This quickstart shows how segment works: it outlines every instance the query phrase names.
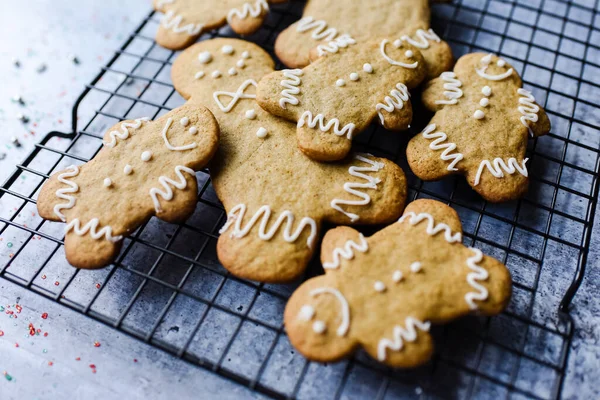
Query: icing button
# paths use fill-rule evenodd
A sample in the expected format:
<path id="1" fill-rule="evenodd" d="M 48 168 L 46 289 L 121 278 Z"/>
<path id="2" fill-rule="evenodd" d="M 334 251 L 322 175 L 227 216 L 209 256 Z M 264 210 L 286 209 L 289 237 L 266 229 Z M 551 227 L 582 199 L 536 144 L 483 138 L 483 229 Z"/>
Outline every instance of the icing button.
<path id="1" fill-rule="evenodd" d="M 371 64 L 367 63 L 366 62 L 363 66 L 363 70 L 368 73 L 373 73 L 373 68 Z"/>
<path id="2" fill-rule="evenodd" d="M 400 282 L 403 278 L 403 275 L 401 271 L 400 270 L 396 270 L 393 274 L 392 278 L 395 283 L 396 283 Z"/>
<path id="3" fill-rule="evenodd" d="M 336 82 L 336 86 L 341 87 L 345 86 L 346 82 L 342 79 L 338 79 Z"/>
<path id="4" fill-rule="evenodd" d="M 415 262 L 410 265 L 410 269 L 413 273 L 417 273 L 421 271 L 422 267 L 421 263 L 419 262 Z"/>
<path id="5" fill-rule="evenodd" d="M 152 157 L 152 152 L 148 151 L 144 151 L 141 155 L 141 160 L 145 162 L 149 162 Z"/>
<path id="6" fill-rule="evenodd" d="M 231 68 L 228 70 L 228 74 L 232 76 L 237 74 L 237 70 L 235 68 Z"/>
<path id="7" fill-rule="evenodd" d="M 241 58 L 248 59 L 250 56 L 248 51 L 244 51 L 241 56 L 243 57 Z"/>
<path id="8" fill-rule="evenodd" d="M 125 166 L 123 171 L 125 175 L 130 175 L 133 171 L 132 167 L 130 167 L 132 166 L 128 164 L 126 165 Z"/>
<path id="9" fill-rule="evenodd" d="M 198 60 L 203 64 L 209 63 L 212 59 L 212 56 L 210 52 L 206 51 L 202 52 L 198 55 Z"/>
<path id="10" fill-rule="evenodd" d="M 352 81 L 356 81 L 359 80 L 359 75 L 356 73 L 354 72 L 350 74 L 350 78 Z"/>
<path id="11" fill-rule="evenodd" d="M 492 90 L 489 86 L 485 86 L 482 88 L 482 92 L 485 96 L 489 97 L 491 95 L 492 91 Z"/>
<path id="12" fill-rule="evenodd" d="M 408 58 L 412 58 L 414 55 L 413 51 L 409 50 L 408 49 L 405 53 L 405 56 Z"/>
<path id="13" fill-rule="evenodd" d="M 219 70 L 215 70 L 211 75 L 213 78 L 217 78 L 221 77 L 221 72 Z"/>
<path id="14" fill-rule="evenodd" d="M 265 128 L 261 127 L 256 133 L 257 137 L 261 138 L 265 138 L 266 137 L 268 132 L 267 131 Z"/>
<path id="15" fill-rule="evenodd" d="M 202 71 L 200 71 L 195 74 L 195 78 L 196 80 L 199 79 L 203 78 L 205 75 L 206 74 Z"/>
<path id="16" fill-rule="evenodd" d="M 476 119 L 480 120 L 484 118 L 485 116 L 484 112 L 480 110 L 476 110 L 473 116 Z"/>
<path id="17" fill-rule="evenodd" d="M 228 55 L 232 54 L 234 51 L 233 47 L 230 45 L 226 45 L 222 47 L 222 53 Z"/>
<path id="18" fill-rule="evenodd" d="M 110 178 L 105 178 L 103 182 L 104 186 L 106 187 L 110 187 L 112 186 L 112 182 Z"/>
<path id="19" fill-rule="evenodd" d="M 245 112 L 245 118 L 252 120 L 254 120 L 256 117 L 257 116 L 255 110 L 251 109 Z"/>
<path id="20" fill-rule="evenodd" d="M 245 61 L 242 59 L 241 59 L 237 61 L 236 66 L 239 68 L 243 68 L 241 69 L 245 68 Z"/>
<path id="21" fill-rule="evenodd" d="M 386 290 L 385 284 L 383 282 L 379 281 L 376 281 L 374 285 L 374 289 L 378 292 L 382 292 Z"/>
<path id="22" fill-rule="evenodd" d="M 309 305 L 303 305 L 301 309 L 299 315 L 300 318 L 307 321 L 311 320 L 313 317 L 315 312 L 313 307 Z"/>
<path id="23" fill-rule="evenodd" d="M 485 98 L 482 98 L 480 101 L 480 106 L 485 107 L 487 107 L 489 104 L 489 99 Z"/>

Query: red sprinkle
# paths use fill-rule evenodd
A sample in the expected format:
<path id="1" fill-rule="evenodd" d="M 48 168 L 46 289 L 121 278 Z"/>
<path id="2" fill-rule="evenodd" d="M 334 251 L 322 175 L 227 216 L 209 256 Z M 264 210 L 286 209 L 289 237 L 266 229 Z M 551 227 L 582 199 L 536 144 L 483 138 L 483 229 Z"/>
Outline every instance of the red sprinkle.
<path id="1" fill-rule="evenodd" d="M 46 279 L 46 275 L 42 275 L 41 278 L 41 279 L 45 280 Z"/>
<path id="2" fill-rule="evenodd" d="M 4 333 L 1 329 L 0 332 L 0 337 L 4 336 Z"/>
<path id="3" fill-rule="evenodd" d="M 97 369 L 96 368 L 95 364 L 90 364 L 89 367 L 93 369 Z"/>
<path id="4" fill-rule="evenodd" d="M 101 288 L 101 284 L 99 283 L 97 283 L 96 286 L 97 289 L 100 289 Z"/>
<path id="5" fill-rule="evenodd" d="M 79 361 L 82 359 L 79 357 L 78 357 L 74 360 Z"/>
<path id="6" fill-rule="evenodd" d="M 42 319 L 47 319 L 48 317 L 48 313 L 43 313 L 41 316 Z"/>
<path id="7" fill-rule="evenodd" d="M 48 336 L 48 332 L 45 332 L 43 336 L 46 337 Z"/>
<path id="8" fill-rule="evenodd" d="M 139 361 L 137 359 L 133 359 L 134 363 L 137 363 Z"/>
<path id="9" fill-rule="evenodd" d="M 51 362 L 50 360 L 48 363 L 49 366 L 52 366 L 53 364 L 52 360 Z"/>
<path id="10" fill-rule="evenodd" d="M 55 281 L 54 285 L 57 286 L 59 286 L 61 284 L 57 281 Z"/>
<path id="11" fill-rule="evenodd" d="M 17 343 L 15 343 L 15 347 L 18 348 L 19 346 L 19 344 Z"/>
<path id="12" fill-rule="evenodd" d="M 97 341 L 94 342 L 94 347 L 98 348 L 99 347 L 101 346 L 101 343 Z"/>
<path id="13" fill-rule="evenodd" d="M 35 328 L 32 323 L 29 323 L 29 332 L 30 336 L 34 336 L 36 332 Z"/>

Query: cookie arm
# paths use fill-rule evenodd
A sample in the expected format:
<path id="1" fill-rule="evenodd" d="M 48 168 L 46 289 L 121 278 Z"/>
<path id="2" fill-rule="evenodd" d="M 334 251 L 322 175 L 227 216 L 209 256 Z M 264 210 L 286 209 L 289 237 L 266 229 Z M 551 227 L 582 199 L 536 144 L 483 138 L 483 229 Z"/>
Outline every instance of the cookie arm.
<path id="1" fill-rule="evenodd" d="M 440 76 L 426 83 L 421 98 L 423 103 L 426 108 L 434 112 L 440 111 L 443 107 L 458 104 L 459 101 L 463 94 L 461 89 L 462 83 L 453 72 L 443 72 Z"/>
<path id="2" fill-rule="evenodd" d="M 241 35 L 251 34 L 258 30 L 263 23 L 268 13 L 269 9 L 267 0 L 246 0 L 244 3 L 230 9 L 227 15 L 227 20 L 233 31 Z"/>
<path id="3" fill-rule="evenodd" d="M 298 108 L 296 107 L 302 100 L 302 89 L 301 91 L 303 71 L 298 68 L 293 70 L 288 70 L 276 71 L 267 75 L 260 80 L 257 89 L 257 101 L 262 108 L 272 114 L 294 122 L 298 121 Z"/>
<path id="4" fill-rule="evenodd" d="M 531 136 L 536 137 L 543 136 L 550 132 L 551 124 L 549 119 L 544 109 L 536 102 L 534 97 L 530 91 L 521 88 L 516 91 L 519 97 L 518 109 L 520 118 L 520 123 L 527 127 Z"/>
<path id="5" fill-rule="evenodd" d="M 412 106 L 408 89 L 404 84 L 398 83 L 381 101 L 375 105 L 375 109 L 379 122 L 384 128 L 395 131 L 408 129 L 412 121 L 413 113 Z"/>

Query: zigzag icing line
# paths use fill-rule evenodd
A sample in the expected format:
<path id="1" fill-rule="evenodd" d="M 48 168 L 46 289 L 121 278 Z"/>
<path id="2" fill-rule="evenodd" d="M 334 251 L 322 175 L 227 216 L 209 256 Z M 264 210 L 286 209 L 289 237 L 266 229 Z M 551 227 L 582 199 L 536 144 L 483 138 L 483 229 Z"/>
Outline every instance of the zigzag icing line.
<path id="1" fill-rule="evenodd" d="M 300 118 L 297 126 L 302 127 L 306 124 L 309 128 L 314 129 L 318 124 L 318 129 L 324 132 L 329 132 L 333 127 L 333 131 L 335 135 L 340 136 L 346 135 L 347 139 L 352 140 L 353 132 L 355 128 L 355 124 L 351 123 L 344 126 L 340 129 L 341 122 L 336 118 L 331 119 L 326 125 L 325 122 L 325 117 L 321 114 L 317 114 L 313 119 L 313 114 L 309 111 L 305 111 Z"/>
<path id="2" fill-rule="evenodd" d="M 335 28 L 327 28 L 327 22 L 323 20 L 314 20 L 314 18 L 310 16 L 307 16 L 298 21 L 296 28 L 297 32 L 305 32 L 309 30 L 313 30 L 311 37 L 316 40 L 323 40 L 332 41 L 337 36 L 338 32 Z"/>
<path id="3" fill-rule="evenodd" d="M 429 322 L 423 322 L 413 317 L 407 317 L 405 320 L 406 329 L 399 325 L 396 325 L 393 329 L 393 338 L 392 340 L 385 338 L 381 339 L 378 344 L 378 353 L 377 357 L 379 361 L 386 361 L 386 350 L 389 349 L 394 351 L 398 351 L 402 350 L 404 346 L 404 342 L 414 342 L 417 338 L 417 334 L 416 327 L 422 331 L 428 332 L 431 325 Z"/>
<path id="4" fill-rule="evenodd" d="M 360 155 L 356 155 L 355 159 L 368 164 L 368 166 L 354 166 L 349 167 L 348 171 L 351 176 L 365 180 L 365 182 L 346 182 L 343 187 L 346 192 L 359 198 L 362 200 L 353 200 L 335 199 L 330 202 L 331 207 L 349 217 L 352 222 L 356 222 L 360 218 L 357 214 L 346 212 L 339 205 L 366 205 L 370 203 L 371 199 L 368 194 L 359 189 L 377 189 L 377 185 L 382 181 L 378 178 L 367 175 L 362 172 L 377 172 L 384 167 L 383 163 L 377 162 Z"/>
<path id="5" fill-rule="evenodd" d="M 71 165 L 66 168 L 64 172 L 58 175 L 57 180 L 61 183 L 68 185 L 68 187 L 64 188 L 58 189 L 55 194 L 58 198 L 69 201 L 68 203 L 56 204 L 53 210 L 55 214 L 64 222 L 66 221 L 66 217 L 64 215 L 61 211 L 63 209 L 70 209 L 74 207 L 76 203 L 76 198 L 73 196 L 67 194 L 72 193 L 76 193 L 79 189 L 78 185 L 74 182 L 70 181 L 64 178 L 71 178 L 77 176 L 79 173 L 79 169 L 76 165 Z"/>
<path id="6" fill-rule="evenodd" d="M 415 34 L 416 40 L 407 35 L 402 35 L 401 40 L 405 41 L 418 48 L 423 49 L 427 49 L 431 46 L 429 41 L 434 41 L 438 43 L 442 41 L 435 32 L 431 29 L 426 31 L 422 29 L 418 29 Z"/>
<path id="7" fill-rule="evenodd" d="M 307 240 L 307 247 L 312 248 L 317 232 L 317 225 L 314 219 L 307 217 L 301 219 L 299 225 L 293 233 L 292 232 L 295 216 L 291 211 L 287 210 L 283 211 L 268 231 L 267 228 L 271 215 L 271 208 L 267 205 L 261 206 L 243 228 L 242 224 L 247 208 L 245 204 L 239 204 L 229 212 L 227 221 L 219 232 L 221 234 L 227 231 L 233 225 L 235 225 L 230 237 L 241 238 L 246 236 L 255 225 L 260 221 L 259 230 L 258 235 L 260 239 L 268 241 L 273 238 L 285 221 L 285 227 L 283 233 L 283 237 L 285 241 L 291 243 L 297 240 L 307 226 L 310 227 L 311 232 Z"/>
<path id="8" fill-rule="evenodd" d="M 109 132 L 110 142 L 104 142 L 103 140 L 103 145 L 109 147 L 114 147 L 117 143 L 118 139 L 124 140 L 128 138 L 130 134 L 129 128 L 138 129 L 141 127 L 142 123 L 149 120 L 148 116 L 147 117 L 139 118 L 134 120 L 134 122 L 125 122 L 121 123 L 120 128 L 121 126 L 121 132 L 116 130 Z"/>
<path id="9" fill-rule="evenodd" d="M 283 76 L 288 79 L 283 79 L 280 83 L 285 89 L 281 93 L 282 97 L 279 102 L 280 107 L 286 109 L 286 104 L 298 105 L 300 100 L 296 97 L 301 91 L 299 87 L 302 83 L 301 76 L 303 75 L 303 71 L 300 69 L 294 69 L 292 70 L 288 69 L 283 71 Z"/>
<path id="10" fill-rule="evenodd" d="M 183 166 L 175 166 L 175 173 L 178 179 L 177 181 L 161 175 L 158 179 L 159 184 L 163 186 L 164 190 L 157 188 L 151 188 L 149 194 L 151 197 L 157 214 L 163 211 L 162 210 L 158 196 L 161 196 L 164 200 L 169 201 L 173 199 L 173 191 L 171 186 L 181 190 L 186 188 L 187 182 L 182 172 L 186 172 L 195 177 L 195 172 L 193 169 Z"/>
<path id="11" fill-rule="evenodd" d="M 404 215 L 397 221 L 402 224 L 406 219 L 410 220 L 408 222 L 413 226 L 417 225 L 426 219 L 427 222 L 426 233 L 431 236 L 434 236 L 443 231 L 445 240 L 449 243 L 456 243 L 462 241 L 462 236 L 461 232 L 457 232 L 453 234 L 451 229 L 448 225 L 444 223 L 440 223 L 436 225 L 435 221 L 432 215 L 428 213 L 421 213 L 417 214 L 413 212 L 409 212 Z"/>
<path id="12" fill-rule="evenodd" d="M 520 95 L 519 102 L 520 106 L 518 108 L 519 112 L 524 115 L 519 118 L 521 122 L 529 131 L 531 136 L 533 136 L 533 132 L 531 129 L 528 120 L 534 123 L 538 121 L 539 106 L 535 103 L 535 99 L 533 95 L 528 91 L 522 88 L 521 88 L 516 91 Z"/>
<path id="13" fill-rule="evenodd" d="M 462 83 L 456 76 L 455 72 L 442 72 L 441 77 L 445 82 L 443 86 L 445 90 L 442 94 L 449 100 L 436 100 L 434 104 L 448 104 L 450 105 L 457 104 L 459 98 L 463 97 L 463 93 L 461 89 Z"/>
<path id="14" fill-rule="evenodd" d="M 318 56 L 323 56 L 328 54 L 326 53 L 336 53 L 342 48 L 346 48 L 352 45 L 356 44 L 356 42 L 349 34 L 344 34 L 325 44 L 319 45 L 317 47 Z"/>
<path id="15" fill-rule="evenodd" d="M 396 84 L 396 89 L 391 90 L 390 95 L 385 97 L 383 103 L 378 103 L 376 106 L 376 110 L 380 119 L 381 124 L 385 127 L 385 122 L 383 114 L 381 110 L 384 110 L 391 114 L 395 110 L 401 110 L 403 107 L 405 102 L 409 100 L 410 96 L 408 89 L 403 83 Z"/>
<path id="16" fill-rule="evenodd" d="M 490 274 L 482 267 L 478 265 L 483 259 L 483 255 L 480 250 L 473 248 L 468 248 L 475 254 L 467 259 L 467 265 L 473 272 L 467 273 L 467 283 L 476 291 L 472 292 L 468 292 L 464 297 L 471 310 L 476 310 L 478 307 L 474 300 L 483 301 L 488 298 L 488 290 L 478 282 L 487 280 Z"/>
<path id="17" fill-rule="evenodd" d="M 430 140 L 435 139 L 430 143 L 429 148 L 436 151 L 439 150 L 444 150 L 441 155 L 440 158 L 445 161 L 453 160 L 447 167 L 447 171 L 455 171 L 459 170 L 454 166 L 464 158 L 463 154 L 456 152 L 458 153 L 450 154 L 457 149 L 456 144 L 451 142 L 443 144 L 442 143 L 446 142 L 448 138 L 446 133 L 440 131 L 433 133 L 432 132 L 436 130 L 436 124 L 432 124 L 427 126 L 422 133 L 423 137 Z"/>
<path id="18" fill-rule="evenodd" d="M 492 175 L 497 178 L 503 178 L 505 172 L 511 175 L 517 172 L 526 177 L 528 177 L 528 171 L 526 165 L 528 160 L 526 157 L 523 161 L 521 166 L 515 158 L 509 158 L 507 164 L 503 159 L 499 158 L 495 158 L 491 163 L 489 160 L 483 160 L 480 164 L 476 177 L 474 185 L 477 186 L 480 182 L 481 176 L 486 167 Z"/>
<path id="19" fill-rule="evenodd" d="M 335 269 L 339 268 L 341 262 L 341 258 L 348 260 L 353 259 L 355 254 L 354 250 L 364 253 L 368 250 L 368 244 L 366 240 L 362 234 L 359 235 L 360 244 L 352 240 L 348 240 L 343 247 L 334 249 L 332 255 L 332 261 L 323 263 L 323 267 L 326 269 Z"/>
<path id="20" fill-rule="evenodd" d="M 171 10 L 164 14 L 161 24 L 164 28 L 172 30 L 175 33 L 186 33 L 190 36 L 194 36 L 199 35 L 203 28 L 203 24 L 196 24 L 192 23 L 182 26 L 183 15 L 175 15 L 175 12 Z"/>
<path id="21" fill-rule="evenodd" d="M 256 18 L 260 16 L 263 10 L 268 13 L 269 7 L 268 3 L 264 0 L 257 0 L 255 3 L 254 9 L 251 2 L 248 2 L 243 5 L 241 11 L 235 8 L 229 11 L 227 18 L 228 23 L 230 23 L 234 16 L 238 17 L 240 19 L 245 19 L 249 16 Z"/>
<path id="22" fill-rule="evenodd" d="M 82 228 L 80 220 L 76 218 L 69 223 L 65 228 L 65 234 L 72 230 L 76 235 L 80 236 L 84 236 L 89 232 L 91 237 L 97 240 L 103 238 L 109 241 L 114 243 L 122 240 L 124 236 L 112 236 L 112 229 L 110 226 L 106 226 L 98 230 L 99 225 L 100 223 L 98 218 L 93 218 L 86 224 Z"/>

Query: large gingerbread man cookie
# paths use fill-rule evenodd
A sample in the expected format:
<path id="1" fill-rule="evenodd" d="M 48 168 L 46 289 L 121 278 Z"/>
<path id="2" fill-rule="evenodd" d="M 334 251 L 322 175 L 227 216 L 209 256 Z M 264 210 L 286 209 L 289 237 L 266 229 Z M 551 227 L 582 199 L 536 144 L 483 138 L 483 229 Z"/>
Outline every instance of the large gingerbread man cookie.
<path id="1" fill-rule="evenodd" d="M 421 53 L 413 46 L 401 40 L 392 41 L 383 39 L 375 41 L 354 44 L 330 53 L 303 69 L 277 71 L 264 77 L 259 84 L 257 100 L 262 107 L 271 113 L 297 123 L 298 146 L 307 156 L 320 161 L 331 161 L 343 159 L 350 152 L 353 137 L 368 127 L 375 118 L 385 127 L 392 130 L 406 130 L 412 121 L 412 110 L 408 91 L 420 84 L 426 74 Z"/>
<path id="2" fill-rule="evenodd" d="M 321 55 L 326 48 L 352 40 L 360 42 L 380 38 L 400 38 L 419 48 L 426 60 L 428 78 L 433 78 L 452 67 L 453 60 L 451 49 L 430 27 L 430 15 L 429 0 L 309 0 L 304 10 L 303 18 L 286 29 L 278 36 L 275 46 L 276 55 L 290 68 L 302 68 Z"/>
<path id="3" fill-rule="evenodd" d="M 75 267 L 92 269 L 106 266 L 115 259 L 121 247 L 123 238 L 128 235 L 154 215 L 167 222 L 180 222 L 194 213 L 197 201 L 197 183 L 195 173 L 206 165 L 217 149 L 219 134 L 217 122 L 209 110 L 201 106 L 187 104 L 172 111 L 153 122 L 145 118 L 120 122 L 104 134 L 103 147 L 93 159 L 84 165 L 69 167 L 52 175 L 42 188 L 37 201 L 39 215 L 47 220 L 67 222 L 65 238 L 65 252 L 68 261 Z"/>
<path id="4" fill-rule="evenodd" d="M 165 14 L 162 19 L 155 39 L 161 46 L 175 50 L 182 49 L 194 43 L 203 32 L 220 27 L 228 23 L 235 32 L 242 35 L 254 33 L 263 23 L 269 10 L 269 3 L 279 3 L 287 0 L 154 0 L 154 9 Z"/>
<path id="5" fill-rule="evenodd" d="M 400 215 L 404 206 L 406 194 L 405 176 L 400 168 L 388 160 L 368 155 L 355 155 L 342 162 L 326 164 L 314 162 L 297 149 L 295 135 L 296 125 L 265 112 L 256 102 L 256 86 L 259 79 L 274 70 L 274 62 L 266 52 L 252 43 L 233 39 L 215 39 L 198 43 L 185 51 L 175 60 L 172 70 L 172 77 L 175 87 L 182 96 L 209 107 L 217 119 L 221 129 L 220 147 L 210 167 L 213 185 L 228 214 L 228 218 L 222 229 L 217 248 L 219 260 L 230 271 L 237 276 L 265 282 L 283 282 L 293 280 L 301 275 L 318 245 L 322 223 L 326 221 L 337 224 L 375 224 L 393 221 Z"/>
<path id="6" fill-rule="evenodd" d="M 425 180 L 437 180 L 451 174 L 464 174 L 470 185 L 485 199 L 494 202 L 508 201 L 522 196 L 528 186 L 528 174 L 526 152 L 528 138 L 547 134 L 551 127 L 549 119 L 543 109 L 538 105 L 530 92 L 522 88 L 522 81 L 513 67 L 504 60 L 490 54 L 472 53 L 460 58 L 453 72 L 445 72 L 427 85 L 422 96 L 424 105 L 436 113 L 428 126 L 410 141 L 407 151 L 409 165 L 417 176 Z"/>
<path id="7" fill-rule="evenodd" d="M 285 309 L 284 320 L 287 333 L 293 346 L 309 359 L 324 362 L 336 361 L 350 354 L 358 347 L 362 347 L 375 359 L 390 366 L 407 368 L 419 366 L 429 360 L 433 351 L 433 342 L 429 331 L 432 324 L 443 324 L 469 314 L 492 315 L 500 313 L 508 304 L 511 293 L 511 279 L 507 268 L 495 259 L 483 255 L 480 250 L 463 246 L 461 223 L 455 211 L 444 204 L 431 200 L 417 200 L 409 205 L 399 221 L 368 238 L 351 228 L 341 227 L 328 232 L 324 239 L 320 255 L 326 274 L 306 281 L 292 295 Z"/>

